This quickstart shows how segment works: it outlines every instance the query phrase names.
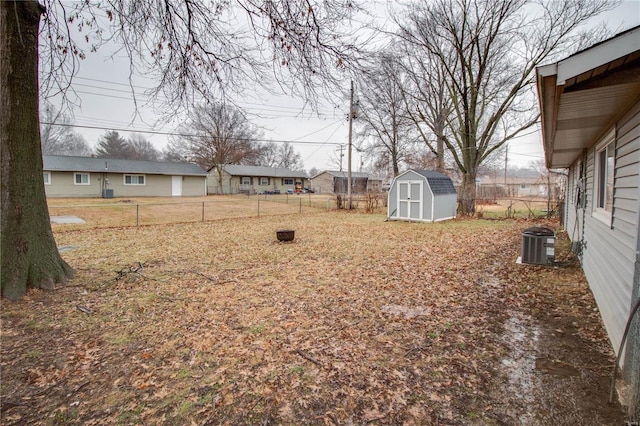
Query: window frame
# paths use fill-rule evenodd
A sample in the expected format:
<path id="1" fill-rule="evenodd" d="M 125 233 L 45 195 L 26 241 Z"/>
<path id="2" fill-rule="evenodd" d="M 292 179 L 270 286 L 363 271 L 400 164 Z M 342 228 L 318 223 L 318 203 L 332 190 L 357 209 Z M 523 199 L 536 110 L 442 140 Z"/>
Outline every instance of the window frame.
<path id="1" fill-rule="evenodd" d="M 295 182 L 296 181 L 292 178 L 283 178 L 282 183 L 284 185 L 289 185 L 293 186 Z"/>
<path id="2" fill-rule="evenodd" d="M 74 172 L 74 176 L 73 179 L 74 185 L 81 186 L 87 186 L 91 184 L 90 181 L 90 173 L 80 172 Z M 82 178 L 81 177 L 81 182 L 78 182 L 77 177 L 79 176 L 86 176 L 87 178 L 86 182 L 82 182 Z"/>
<path id="3" fill-rule="evenodd" d="M 240 180 L 240 184 L 243 185 L 251 185 L 251 177 L 246 176 L 242 176 Z"/>
<path id="4" fill-rule="evenodd" d="M 612 222 L 612 218 L 615 188 L 615 153 L 616 149 L 615 142 L 615 127 L 596 145 L 594 152 L 594 166 L 593 205 L 592 216 L 597 219 L 610 226 Z"/>
<path id="5" fill-rule="evenodd" d="M 146 175 L 144 174 L 124 174 L 123 177 L 123 185 L 128 186 L 146 186 Z M 136 177 L 138 181 L 137 183 L 133 183 L 133 177 Z M 130 177 L 130 183 L 127 183 L 127 177 Z M 143 183 L 139 183 L 140 178 L 142 178 Z"/>
<path id="6" fill-rule="evenodd" d="M 260 186 L 268 186 L 270 185 L 269 178 L 267 177 L 260 177 L 260 178 L 259 182 Z"/>
<path id="7" fill-rule="evenodd" d="M 51 185 L 51 172 L 49 171 L 45 171 L 43 172 L 43 176 L 44 184 L 47 185 Z"/>

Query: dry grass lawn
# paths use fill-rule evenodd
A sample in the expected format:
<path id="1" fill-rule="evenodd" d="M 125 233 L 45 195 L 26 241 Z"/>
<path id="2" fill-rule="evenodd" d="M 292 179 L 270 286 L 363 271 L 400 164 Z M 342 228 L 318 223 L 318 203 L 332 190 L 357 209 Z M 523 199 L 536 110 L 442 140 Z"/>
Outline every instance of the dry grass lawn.
<path id="1" fill-rule="evenodd" d="M 384 216 L 339 212 L 325 212 L 180 224 L 100 229 L 56 228 L 56 240 L 77 275 L 70 285 L 52 292 L 32 291 L 19 303 L 2 302 L 2 424 L 519 424 L 525 408 L 507 404 L 514 391 L 503 387 L 507 379 L 503 361 L 513 354 L 505 326 L 515 315 L 532 320 L 553 311 L 564 318 L 572 336 L 588 346 L 595 366 L 585 374 L 606 376 L 611 354 L 580 270 L 574 266 L 563 269 L 516 265 L 522 230 L 534 222 L 461 220 L 432 224 L 384 222 Z M 283 227 L 296 229 L 294 243 L 277 243 L 274 232 Z M 590 422 L 603 420 L 596 404 L 590 404 L 585 414 Z"/>

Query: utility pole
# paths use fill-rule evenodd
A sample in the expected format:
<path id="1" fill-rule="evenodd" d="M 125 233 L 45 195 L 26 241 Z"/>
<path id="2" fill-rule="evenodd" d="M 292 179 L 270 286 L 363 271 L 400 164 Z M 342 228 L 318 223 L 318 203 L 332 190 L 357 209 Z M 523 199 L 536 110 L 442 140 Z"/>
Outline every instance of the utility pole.
<path id="1" fill-rule="evenodd" d="M 347 187 L 348 209 L 351 210 L 352 208 L 352 124 L 354 116 L 354 105 L 353 101 L 354 95 L 354 87 L 353 80 L 351 80 L 350 93 L 349 121 L 348 142 L 348 150 L 347 154 L 348 160 L 348 183 Z"/>
<path id="2" fill-rule="evenodd" d="M 508 150 L 509 146 L 507 142 L 506 146 L 505 155 L 504 178 L 505 195 L 507 196 L 509 195 L 508 192 L 507 180 L 508 160 Z"/>

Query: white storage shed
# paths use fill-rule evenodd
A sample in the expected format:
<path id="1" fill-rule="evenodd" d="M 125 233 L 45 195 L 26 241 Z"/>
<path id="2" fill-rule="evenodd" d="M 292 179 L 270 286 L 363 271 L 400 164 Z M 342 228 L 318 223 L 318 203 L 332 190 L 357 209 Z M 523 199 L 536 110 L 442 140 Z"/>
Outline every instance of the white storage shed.
<path id="1" fill-rule="evenodd" d="M 432 222 L 455 218 L 457 207 L 457 194 L 451 179 L 445 175 L 435 171 L 410 169 L 394 178 L 388 193 L 388 219 L 393 220 L 398 220 Z"/>

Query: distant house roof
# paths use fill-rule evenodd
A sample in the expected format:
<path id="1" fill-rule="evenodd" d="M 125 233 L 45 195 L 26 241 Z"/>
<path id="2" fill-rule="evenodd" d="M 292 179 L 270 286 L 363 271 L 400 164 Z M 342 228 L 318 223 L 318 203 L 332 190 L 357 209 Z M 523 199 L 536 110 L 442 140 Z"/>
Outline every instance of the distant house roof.
<path id="1" fill-rule="evenodd" d="M 539 184 L 544 184 L 544 179 L 540 176 L 535 177 L 529 176 L 524 177 L 512 176 L 508 176 L 506 182 L 507 185 L 517 185 L 528 184 L 532 185 Z M 478 179 L 478 185 L 504 185 L 505 181 L 504 177 L 496 176 L 497 177 L 487 176 L 483 176 Z"/>
<path id="2" fill-rule="evenodd" d="M 449 177 L 443 174 L 436 171 L 428 170 L 422 170 L 410 169 L 414 172 L 426 178 L 427 181 L 434 195 L 445 194 L 456 194 L 456 191 L 452 181 Z"/>
<path id="3" fill-rule="evenodd" d="M 43 167 L 45 171 L 95 172 L 126 173 L 154 174 L 163 175 L 175 175 L 206 176 L 206 172 L 195 164 L 130 160 L 88 157 L 61 156 L 43 155 Z"/>
<path id="4" fill-rule="evenodd" d="M 371 174 L 363 172 L 351 172 L 352 178 L 366 178 L 374 180 L 378 180 L 382 181 L 384 179 L 381 177 L 375 176 Z M 335 177 L 341 177 L 348 178 L 348 171 L 335 171 L 325 170 L 320 172 L 311 178 L 314 178 L 322 174 L 326 173 Z"/>
<path id="5" fill-rule="evenodd" d="M 261 166 L 235 165 L 225 165 L 223 168 L 225 172 L 233 176 L 276 177 L 283 177 L 306 178 L 306 173 L 303 171 L 294 171 L 283 168 L 277 168 Z"/>

